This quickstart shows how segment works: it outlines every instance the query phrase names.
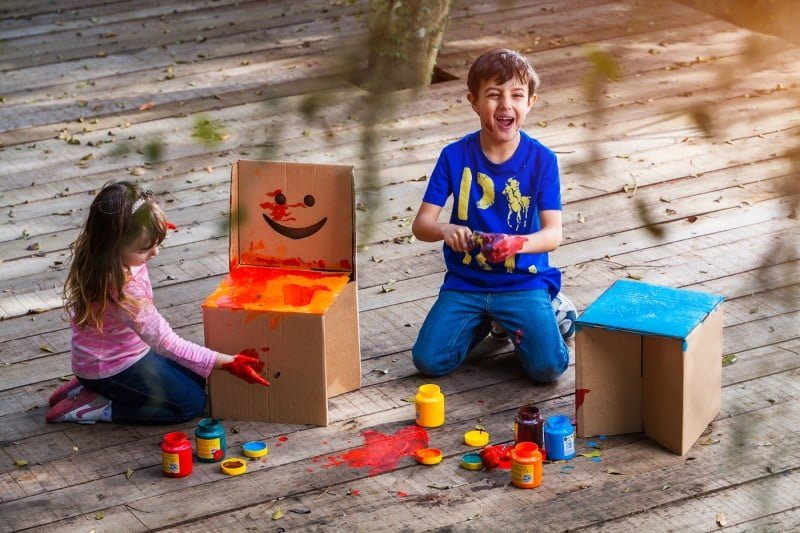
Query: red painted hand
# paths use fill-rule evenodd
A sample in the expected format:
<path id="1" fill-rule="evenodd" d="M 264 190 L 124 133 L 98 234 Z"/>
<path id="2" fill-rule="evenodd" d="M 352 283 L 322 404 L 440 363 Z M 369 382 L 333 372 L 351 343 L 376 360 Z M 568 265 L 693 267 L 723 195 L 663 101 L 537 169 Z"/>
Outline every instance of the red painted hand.
<path id="1" fill-rule="evenodd" d="M 258 384 L 265 386 L 269 386 L 269 382 L 263 377 L 259 373 L 264 371 L 264 362 L 259 359 L 254 349 L 247 349 L 234 356 L 234 361 L 222 365 L 221 369 L 225 370 L 249 383 Z"/>
<path id="2" fill-rule="evenodd" d="M 499 263 L 516 254 L 521 250 L 527 239 L 523 236 L 511 235 L 500 233 L 493 233 L 473 232 L 473 237 L 477 245 L 481 247 L 481 252 L 489 263 Z"/>

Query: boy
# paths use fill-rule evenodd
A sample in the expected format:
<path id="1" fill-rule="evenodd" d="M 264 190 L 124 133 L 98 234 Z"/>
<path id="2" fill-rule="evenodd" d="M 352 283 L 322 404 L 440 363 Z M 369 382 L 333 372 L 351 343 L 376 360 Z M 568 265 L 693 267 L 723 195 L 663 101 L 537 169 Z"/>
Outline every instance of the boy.
<path id="1" fill-rule="evenodd" d="M 553 152 L 520 130 L 537 97 L 538 76 L 526 58 L 513 50 L 497 49 L 483 54 L 472 64 L 468 76 L 468 100 L 479 117 L 481 129 L 445 147 L 433 171 L 411 231 L 420 241 L 442 241 L 447 270 L 439 297 L 426 318 L 412 351 L 414 365 L 424 374 L 441 377 L 462 365 L 468 352 L 491 331 L 493 321 L 509 332 L 526 375 L 534 382 L 553 382 L 568 366 L 569 350 L 565 342 L 574 336 L 575 307 L 560 293 L 560 271 L 549 266 L 547 253 L 557 248 L 562 240 L 560 185 L 556 158 Z M 451 194 L 455 197 L 449 224 L 437 221 L 443 205 Z"/>

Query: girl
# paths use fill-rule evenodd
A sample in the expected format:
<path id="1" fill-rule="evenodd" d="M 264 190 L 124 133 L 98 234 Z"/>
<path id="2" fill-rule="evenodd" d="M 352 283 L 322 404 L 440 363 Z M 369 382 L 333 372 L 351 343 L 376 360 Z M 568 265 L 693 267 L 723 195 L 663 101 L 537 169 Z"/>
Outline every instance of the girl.
<path id="1" fill-rule="evenodd" d="M 149 191 L 143 191 L 131 182 L 107 183 L 92 202 L 87 222 L 72 247 L 72 262 L 65 284 L 65 305 L 72 323 L 72 369 L 76 377 L 58 389 L 49 400 L 51 407 L 46 416 L 47 422 L 64 422 L 93 423 L 97 421 L 166 424 L 182 422 L 196 417 L 204 411 L 206 402 L 205 379 L 214 367 L 224 369 L 250 383 L 269 384 L 261 375 L 264 364 L 252 350 L 233 356 L 219 353 L 180 338 L 155 308 L 146 262 L 159 253 L 158 247 L 165 237 L 167 228 L 173 228 Z"/>

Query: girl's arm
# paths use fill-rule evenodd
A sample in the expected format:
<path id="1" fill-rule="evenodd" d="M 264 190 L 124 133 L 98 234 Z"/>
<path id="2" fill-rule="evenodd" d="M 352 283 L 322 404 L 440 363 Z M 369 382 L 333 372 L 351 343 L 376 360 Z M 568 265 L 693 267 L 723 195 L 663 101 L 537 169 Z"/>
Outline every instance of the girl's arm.
<path id="1" fill-rule="evenodd" d="M 472 232 L 468 227 L 454 224 L 437 222 L 443 207 L 426 202 L 422 202 L 412 225 L 412 232 L 417 239 L 426 242 L 434 242 L 442 240 L 456 252 L 465 252 L 474 247 Z"/>

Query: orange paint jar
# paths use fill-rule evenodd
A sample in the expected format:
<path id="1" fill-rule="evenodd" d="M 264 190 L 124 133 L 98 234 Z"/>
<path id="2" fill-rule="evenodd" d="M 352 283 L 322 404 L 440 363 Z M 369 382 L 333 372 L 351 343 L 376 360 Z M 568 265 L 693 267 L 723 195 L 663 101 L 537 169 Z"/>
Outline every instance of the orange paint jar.
<path id="1" fill-rule="evenodd" d="M 521 488 L 534 488 L 540 486 L 542 482 L 542 455 L 537 445 L 531 442 L 522 442 L 514 446 L 511 453 L 512 465 L 511 472 L 512 480 L 512 484 Z"/>

